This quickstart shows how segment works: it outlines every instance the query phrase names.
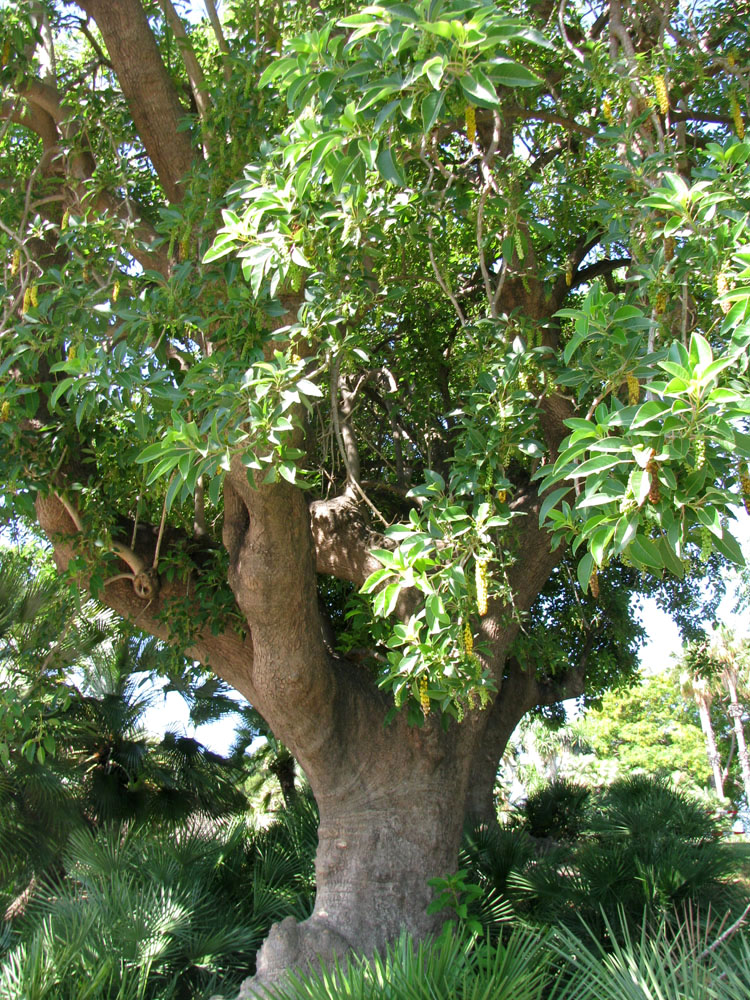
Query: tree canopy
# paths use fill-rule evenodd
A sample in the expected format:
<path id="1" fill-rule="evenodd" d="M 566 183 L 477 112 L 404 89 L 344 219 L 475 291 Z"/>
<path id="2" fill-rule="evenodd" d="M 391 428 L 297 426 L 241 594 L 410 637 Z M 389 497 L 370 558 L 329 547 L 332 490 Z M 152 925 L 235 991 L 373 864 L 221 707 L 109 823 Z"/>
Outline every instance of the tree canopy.
<path id="1" fill-rule="evenodd" d="M 24 0 L 3 8 L 0 149 L 2 285 L 0 427 L 7 511 L 39 521 L 72 579 L 144 629 L 184 647 L 244 693 L 304 766 L 321 807 L 321 840 L 317 906 L 308 930 L 373 944 L 392 934 L 408 909 L 425 909 L 424 869 L 450 868 L 459 830 L 396 861 L 373 838 L 386 795 L 395 830 L 414 831 L 408 812 L 420 806 L 425 830 L 453 827 L 464 808 L 482 810 L 507 736 L 526 710 L 611 685 L 628 667 L 627 594 L 645 578 L 692 581 L 718 560 L 743 561 L 731 527 L 736 506 L 750 495 L 748 413 L 750 145 L 743 140 L 748 91 L 747 26 L 732 4 L 570 3 L 442 0 L 371 5 L 206 3 L 204 20 L 171 2 Z M 362 898 L 362 865 L 379 866 L 389 915 L 375 917 Z M 349 779 L 367 772 L 354 804 Z"/>

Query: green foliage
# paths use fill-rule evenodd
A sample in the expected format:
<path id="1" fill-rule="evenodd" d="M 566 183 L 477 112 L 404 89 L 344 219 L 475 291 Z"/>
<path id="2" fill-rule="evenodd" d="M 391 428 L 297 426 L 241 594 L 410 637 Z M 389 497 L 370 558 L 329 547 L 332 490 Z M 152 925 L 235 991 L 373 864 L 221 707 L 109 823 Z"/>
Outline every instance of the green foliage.
<path id="1" fill-rule="evenodd" d="M 640 777 L 616 782 L 593 802 L 592 812 L 581 839 L 575 842 L 571 851 L 558 852 L 510 879 L 511 888 L 521 905 L 545 921 L 562 922 L 574 928 L 582 920 L 603 935 L 606 929 L 605 919 L 616 920 L 619 914 L 635 928 L 663 913 L 671 918 L 684 914 L 686 905 L 720 908 L 736 903 L 725 881 L 732 871 L 732 860 L 725 846 L 718 840 L 716 827 L 708 812 L 689 797 L 652 778 Z"/>
<path id="2" fill-rule="evenodd" d="M 681 694 L 679 680 L 673 672 L 662 672 L 641 678 L 637 686 L 604 695 L 600 706 L 587 712 L 582 723 L 582 731 L 598 761 L 611 764 L 619 777 L 641 773 L 670 779 L 696 792 L 709 787 L 711 776 L 696 706 L 685 702 Z M 724 758 L 728 752 L 727 733 L 720 724 L 718 704 L 712 712 Z"/>
<path id="3" fill-rule="evenodd" d="M 292 974 L 288 986 L 271 990 L 268 995 L 276 1000 L 336 1000 L 344 996 L 357 1000 L 403 1000 L 432 1000 L 436 998 L 472 1000 L 490 996 L 499 1000 L 539 1000 L 549 979 L 551 954 L 545 951 L 542 938 L 534 932 L 518 929 L 496 944 L 481 939 L 477 941 L 446 931 L 440 938 L 417 943 L 405 935 L 382 955 L 377 953 L 369 960 L 357 958 L 306 975 Z"/>
<path id="4" fill-rule="evenodd" d="M 264 830 L 254 830 L 241 821 L 194 821 L 173 827 L 168 837 L 162 828 L 109 825 L 94 831 L 79 829 L 71 835 L 59 873 L 35 887 L 25 914 L 5 940 L 0 966 L 0 993 L 2 997 L 61 1000 L 206 1000 L 217 992 L 236 991 L 272 923 L 290 915 L 303 920 L 312 906 L 312 862 L 316 840 L 317 814 L 303 804 Z"/>
<path id="5" fill-rule="evenodd" d="M 66 125 L 52 173 L 40 166 L 44 138 L 23 115 L 5 119 L 0 137 L 0 173 L 4 179 L 0 387 L 2 470 L 16 514 L 33 518 L 33 500 L 61 478 L 86 527 L 73 565 L 100 588 L 121 568 L 114 554 L 135 520 L 189 533 L 198 497 L 213 541 L 220 539 L 224 479 L 235 456 L 254 484 L 288 481 L 321 498 L 352 479 L 341 450 L 342 395 L 358 400 L 348 419 L 367 493 L 372 482 L 400 496 L 381 570 L 370 578 L 355 620 L 387 657 L 377 679 L 417 723 L 428 704 L 457 719 L 495 694 L 482 643 L 484 593 L 508 621 L 520 616 L 510 582 L 527 518 L 536 518 L 575 563 L 565 585 L 583 602 L 591 580 L 641 587 L 638 575 L 617 574 L 618 559 L 649 576 L 702 574 L 701 558 L 742 561 L 731 527 L 750 450 L 747 422 L 749 144 L 741 138 L 747 80 L 735 54 L 746 49 L 743 25 L 712 14 L 718 3 L 696 13 L 704 40 L 678 7 L 670 11 L 668 46 L 637 4 L 625 17 L 636 55 L 596 33 L 578 4 L 549 22 L 537 6 L 484 0 L 423 0 L 358 8 L 343 4 L 226 10 L 223 47 L 205 22 L 185 26 L 203 77 L 207 108 L 184 120 L 197 154 L 177 200 L 168 201 L 94 24 L 81 33 L 64 5 L 46 4 Z M 165 579 L 198 586 L 200 616 L 175 601 L 165 616 L 175 642 L 186 647 L 202 627 L 215 632 L 242 625 L 221 561 L 166 544 L 156 571 Z M 34 4 L 23 0 L 3 19 L 1 80 L 11 109 L 46 72 Z M 149 19 L 167 76 L 181 95 L 189 86 L 181 45 L 155 9 Z M 525 630 L 527 659 L 551 658 L 544 680 L 576 660 L 547 639 L 546 623 Z M 598 695 L 626 663 L 610 633 Z M 395 620 L 399 595 L 415 585 L 424 599 L 409 621 Z M 652 100 L 657 80 L 668 90 L 657 111 Z M 677 94 L 691 98 L 677 116 Z"/>
<path id="6" fill-rule="evenodd" d="M 584 822 L 586 804 L 591 793 L 589 789 L 567 779 L 558 779 L 530 793 L 519 809 L 521 822 L 530 835 L 537 838 L 546 838 L 551 837 L 557 840 L 575 839 L 580 833 Z"/>
<path id="7" fill-rule="evenodd" d="M 607 942 L 604 946 L 593 936 L 561 932 L 553 937 L 553 947 L 564 964 L 564 975 L 567 981 L 559 995 L 563 998 L 613 1000 L 649 1000 L 656 996 L 665 1000 L 688 1000 L 699 996 L 716 1000 L 737 1000 L 746 995 L 749 984 L 746 944 L 741 934 L 728 944 L 721 940 L 719 930 L 711 925 L 705 930 L 688 920 L 676 928 L 664 919 L 644 927 L 639 934 L 632 933 L 625 921 L 607 922 Z M 712 932 L 718 936 L 711 941 Z"/>

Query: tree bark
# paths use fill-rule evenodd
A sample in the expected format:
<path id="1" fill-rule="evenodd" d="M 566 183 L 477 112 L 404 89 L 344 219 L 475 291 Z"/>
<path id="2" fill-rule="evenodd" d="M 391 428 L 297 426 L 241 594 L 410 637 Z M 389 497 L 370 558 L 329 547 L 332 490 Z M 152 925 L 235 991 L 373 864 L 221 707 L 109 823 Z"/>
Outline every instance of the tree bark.
<path id="1" fill-rule="evenodd" d="M 730 704 L 728 712 L 731 718 L 736 739 L 738 757 L 740 764 L 746 802 L 750 805 L 750 756 L 744 734 L 743 720 L 744 710 L 742 705 L 739 701 L 735 672 L 731 668 L 724 671 L 724 681 L 730 697 Z"/>
<path id="2" fill-rule="evenodd" d="M 712 771 L 716 793 L 720 798 L 724 799 L 723 777 L 721 767 L 721 761 L 710 716 L 710 702 L 701 697 L 697 702 L 701 724 L 703 731 L 707 749 L 707 755 Z"/>

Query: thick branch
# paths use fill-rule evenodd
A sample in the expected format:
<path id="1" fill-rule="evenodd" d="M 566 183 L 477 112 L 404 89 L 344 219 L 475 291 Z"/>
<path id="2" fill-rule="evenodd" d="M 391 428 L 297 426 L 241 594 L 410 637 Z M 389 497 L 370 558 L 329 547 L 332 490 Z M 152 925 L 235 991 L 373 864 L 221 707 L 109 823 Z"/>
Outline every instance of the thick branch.
<path id="1" fill-rule="evenodd" d="M 189 170 L 193 159 L 190 136 L 181 126 L 186 111 L 180 105 L 174 85 L 163 63 L 140 0 L 120 0 L 116 4 L 104 0 L 82 0 L 81 6 L 96 22 L 104 39 L 110 58 L 131 112 L 137 130 L 170 201 L 181 201 L 182 193 L 179 183 Z"/>
<path id="2" fill-rule="evenodd" d="M 205 121 L 210 108 L 210 102 L 202 69 L 195 55 L 192 45 L 181 20 L 170 0 L 159 0 L 170 26 L 178 42 L 179 47 L 199 114 L 202 120 Z"/>
<path id="3" fill-rule="evenodd" d="M 164 582 L 157 596 L 147 602 L 137 596 L 129 579 L 120 577 L 105 585 L 99 599 L 118 614 L 139 628 L 165 641 L 171 640 L 166 611 L 172 599 L 185 600 L 184 581 Z M 218 635 L 206 634 L 198 637 L 186 652 L 190 656 L 209 666 L 225 680 L 252 700 L 253 693 L 251 680 L 253 659 L 253 647 L 249 637 L 243 637 L 235 630 L 227 630 Z M 54 496 L 37 498 L 36 509 L 40 526 L 52 543 L 55 561 L 60 571 L 65 571 L 76 553 L 79 530 L 73 515 L 59 497 Z"/>

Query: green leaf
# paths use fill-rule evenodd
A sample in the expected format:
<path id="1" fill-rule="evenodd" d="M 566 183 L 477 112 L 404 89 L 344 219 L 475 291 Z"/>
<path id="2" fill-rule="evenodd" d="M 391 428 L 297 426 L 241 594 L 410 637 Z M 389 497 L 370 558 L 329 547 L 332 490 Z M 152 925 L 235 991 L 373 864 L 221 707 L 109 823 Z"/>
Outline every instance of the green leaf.
<path id="1" fill-rule="evenodd" d="M 550 510 L 552 510 L 560 500 L 570 492 L 570 487 L 562 487 L 545 496 L 540 508 L 539 519 L 540 526 L 543 524 Z"/>
<path id="2" fill-rule="evenodd" d="M 648 568 L 658 570 L 663 568 L 664 564 L 663 559 L 658 546 L 650 539 L 642 535 L 637 535 L 627 548 L 627 553 L 634 562 L 642 565 Z"/>
<path id="3" fill-rule="evenodd" d="M 390 148 L 385 148 L 381 150 L 376 159 L 377 168 L 383 178 L 387 181 L 401 187 L 406 186 L 406 181 L 399 169 L 392 155 Z"/>
<path id="4" fill-rule="evenodd" d="M 543 83 L 541 79 L 520 63 L 500 57 L 496 57 L 491 62 L 491 67 L 489 71 L 494 81 L 506 87 L 535 87 Z"/>
<path id="5" fill-rule="evenodd" d="M 423 129 L 425 133 L 431 132 L 440 115 L 444 104 L 445 96 L 444 92 L 432 92 L 426 96 L 422 102 L 421 110 L 423 125 Z"/>
<path id="6" fill-rule="evenodd" d="M 586 552 L 579 562 L 577 568 L 577 575 L 578 581 L 584 593 L 588 592 L 589 583 L 594 565 L 594 560 L 593 556 L 590 552 Z"/>
<path id="7" fill-rule="evenodd" d="M 459 83 L 465 95 L 475 105 L 493 110 L 497 109 L 499 102 L 498 95 L 492 82 L 481 70 L 474 68 L 472 72 L 460 78 Z"/>

